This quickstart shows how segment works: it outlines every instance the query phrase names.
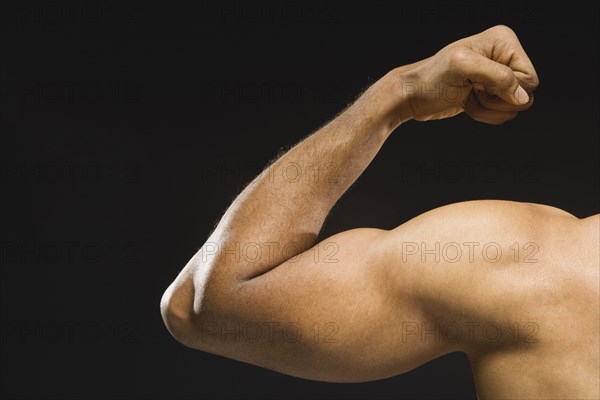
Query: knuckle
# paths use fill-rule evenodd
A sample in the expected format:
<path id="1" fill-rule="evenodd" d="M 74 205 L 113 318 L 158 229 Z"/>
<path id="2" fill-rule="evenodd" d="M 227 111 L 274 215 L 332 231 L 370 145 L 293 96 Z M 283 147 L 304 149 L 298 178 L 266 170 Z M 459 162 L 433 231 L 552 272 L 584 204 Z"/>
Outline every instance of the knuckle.
<path id="1" fill-rule="evenodd" d="M 537 75 L 533 75 L 531 79 L 529 84 L 530 84 L 532 90 L 536 89 L 539 85 L 539 77 L 538 79 Z"/>
<path id="2" fill-rule="evenodd" d="M 518 80 L 522 87 L 530 94 L 538 88 L 539 84 L 539 79 L 536 73 L 533 70 L 528 73 L 523 75 L 524 76 L 517 76 Z"/>
<path id="3" fill-rule="evenodd" d="M 451 49 L 448 55 L 448 63 L 450 67 L 455 68 L 459 68 L 469 62 L 471 55 L 469 50 L 465 48 L 455 48 Z"/>
<path id="4" fill-rule="evenodd" d="M 516 36 L 515 32 L 509 27 L 505 25 L 501 24 L 500 24 L 491 28 L 492 31 L 496 34 L 504 36 Z"/>

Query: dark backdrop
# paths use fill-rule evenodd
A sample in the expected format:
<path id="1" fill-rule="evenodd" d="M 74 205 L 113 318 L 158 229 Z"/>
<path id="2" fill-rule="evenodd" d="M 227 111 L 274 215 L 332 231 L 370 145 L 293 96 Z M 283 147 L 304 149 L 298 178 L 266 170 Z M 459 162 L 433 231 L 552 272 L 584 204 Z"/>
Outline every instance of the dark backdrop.
<path id="1" fill-rule="evenodd" d="M 13 1 L 0 6 L 2 159 L 0 174 L 4 206 L 1 254 L 0 388 L 3 397 L 273 398 L 476 398 L 467 359 L 459 353 L 443 357 L 401 376 L 371 383 L 333 384 L 306 381 L 185 348 L 172 339 L 161 321 L 158 304 L 163 291 L 203 241 L 228 204 L 254 174 L 283 147 L 291 145 L 332 118 L 362 90 L 393 67 L 425 58 L 450 42 L 502 22 L 515 29 L 542 80 L 532 109 L 500 127 L 480 124 L 463 115 L 446 121 L 405 124 L 391 137 L 376 160 L 332 212 L 322 236 L 359 226 L 391 228 L 435 206 L 471 199 L 503 199 L 550 204 L 582 217 L 599 212 L 598 103 L 598 6 L 587 3 L 515 2 L 296 2 L 284 5 L 278 2 L 206 3 L 147 1 L 49 3 Z"/>

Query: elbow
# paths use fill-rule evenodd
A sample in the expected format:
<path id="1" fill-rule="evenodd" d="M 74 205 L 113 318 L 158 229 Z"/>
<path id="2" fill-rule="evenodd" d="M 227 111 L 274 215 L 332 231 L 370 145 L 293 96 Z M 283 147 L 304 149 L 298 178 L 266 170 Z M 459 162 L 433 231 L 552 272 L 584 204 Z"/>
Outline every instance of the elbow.
<path id="1" fill-rule="evenodd" d="M 182 344 L 191 348 L 193 343 L 192 339 L 194 335 L 195 316 L 193 308 L 193 294 L 187 293 L 176 281 L 167 288 L 162 297 L 160 303 L 160 310 L 163 321 L 167 329 L 173 337 L 175 339 Z"/>
<path id="2" fill-rule="evenodd" d="M 161 298 L 160 310 L 163 321 L 167 329 L 176 340 L 188 347 L 200 350 L 205 349 L 207 344 L 201 340 L 202 328 L 205 323 L 217 320 L 227 320 L 235 313 L 232 309 L 233 304 L 237 304 L 230 280 L 219 279 L 210 275 L 205 267 L 202 273 L 197 274 L 198 269 L 186 267 L 166 290 Z"/>

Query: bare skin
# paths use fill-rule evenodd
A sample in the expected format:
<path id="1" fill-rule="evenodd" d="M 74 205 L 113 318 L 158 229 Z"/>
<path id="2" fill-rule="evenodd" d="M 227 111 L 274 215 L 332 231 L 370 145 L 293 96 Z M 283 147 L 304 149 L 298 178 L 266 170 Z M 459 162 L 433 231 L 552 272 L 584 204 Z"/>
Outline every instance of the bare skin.
<path id="1" fill-rule="evenodd" d="M 447 118 L 462 112 L 483 123 L 502 124 L 531 106 L 539 79 L 513 31 L 500 25 L 449 45 L 428 59 L 392 70 L 378 81 L 343 113 L 280 157 L 237 197 L 199 252 L 194 255 L 162 297 L 161 310 L 166 326 L 176 339 L 187 346 L 308 379 L 337 382 L 357 382 L 379 379 L 403 373 L 442 355 L 457 351 L 466 353 L 471 361 L 479 398 L 590 398 L 600 398 L 600 283 L 600 215 L 579 219 L 566 212 L 544 205 L 491 200 L 458 203 L 429 211 L 390 231 L 368 228 L 346 231 L 314 244 L 328 211 L 370 163 L 393 130 L 406 121 Z"/>

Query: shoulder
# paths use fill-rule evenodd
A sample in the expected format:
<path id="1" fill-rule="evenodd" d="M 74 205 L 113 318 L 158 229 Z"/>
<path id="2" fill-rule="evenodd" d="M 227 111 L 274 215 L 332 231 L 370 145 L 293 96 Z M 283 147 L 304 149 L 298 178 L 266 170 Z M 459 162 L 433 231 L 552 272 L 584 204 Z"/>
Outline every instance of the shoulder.
<path id="1" fill-rule="evenodd" d="M 483 200 L 459 203 L 440 207 L 420 215 L 389 232 L 386 238 L 389 256 L 386 261 L 389 273 L 400 293 L 411 293 L 433 321 L 468 328 L 467 323 L 475 322 L 481 326 L 492 323 L 493 327 L 508 331 L 516 324 L 529 324 L 532 318 L 537 320 L 548 304 L 559 300 L 557 288 L 565 283 L 565 267 L 572 266 L 574 249 L 563 242 L 568 239 L 573 246 L 580 232 L 581 220 L 566 212 L 550 206 L 508 201 Z"/>

